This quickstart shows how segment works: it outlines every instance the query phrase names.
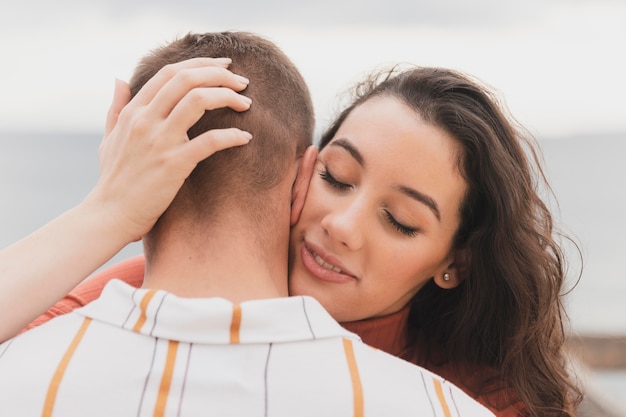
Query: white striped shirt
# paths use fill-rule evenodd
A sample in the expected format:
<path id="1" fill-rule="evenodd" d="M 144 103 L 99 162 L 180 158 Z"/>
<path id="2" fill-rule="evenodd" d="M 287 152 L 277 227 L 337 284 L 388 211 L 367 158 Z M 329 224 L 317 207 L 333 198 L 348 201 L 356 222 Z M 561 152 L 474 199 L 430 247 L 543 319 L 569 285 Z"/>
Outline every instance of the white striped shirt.
<path id="1" fill-rule="evenodd" d="M 364 417 L 415 416 L 425 417 L 488 416 L 493 415 L 453 385 L 430 372 L 363 344 L 358 337 L 339 326 L 314 298 L 294 297 L 249 301 L 237 305 L 220 298 L 179 298 L 168 292 L 133 288 L 115 279 L 106 286 L 101 297 L 85 307 L 51 321 L 0 345 L 0 416 L 40 416 L 44 417 L 151 416 L 257 416 L 261 417 L 312 416 Z"/>

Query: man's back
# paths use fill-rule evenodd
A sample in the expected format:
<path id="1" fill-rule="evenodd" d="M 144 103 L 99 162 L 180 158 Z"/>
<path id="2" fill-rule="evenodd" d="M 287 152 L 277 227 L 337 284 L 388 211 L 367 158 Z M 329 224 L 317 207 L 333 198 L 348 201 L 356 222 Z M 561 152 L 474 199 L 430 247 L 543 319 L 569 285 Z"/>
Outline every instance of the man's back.
<path id="1" fill-rule="evenodd" d="M 491 414 L 455 387 L 429 372 L 362 344 L 357 337 L 339 326 L 312 297 L 296 297 L 251 301 L 236 305 L 219 298 L 179 298 L 168 292 L 133 288 L 115 280 L 107 287 L 99 300 L 76 312 L 54 320 L 0 346 L 0 415 L 39 416 L 196 416 L 218 415 L 247 416 L 458 416 L 486 416 Z"/>

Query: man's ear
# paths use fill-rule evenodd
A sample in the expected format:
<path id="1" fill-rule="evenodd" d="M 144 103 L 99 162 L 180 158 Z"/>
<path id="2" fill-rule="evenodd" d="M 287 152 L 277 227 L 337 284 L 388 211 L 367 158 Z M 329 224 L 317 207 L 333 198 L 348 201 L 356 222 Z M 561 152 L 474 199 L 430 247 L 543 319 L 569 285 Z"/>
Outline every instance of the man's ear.
<path id="1" fill-rule="evenodd" d="M 465 280 L 469 271 L 469 264 L 470 260 L 468 249 L 459 249 L 454 252 L 452 261 L 450 262 L 445 270 L 438 273 L 433 277 L 436 285 L 444 289 L 451 289 L 456 287 Z"/>
<path id="2" fill-rule="evenodd" d="M 303 208 L 315 165 L 317 157 L 318 151 L 317 147 L 312 145 L 307 148 L 300 161 L 299 168 L 292 190 L 290 225 L 293 226 L 298 220 Z"/>

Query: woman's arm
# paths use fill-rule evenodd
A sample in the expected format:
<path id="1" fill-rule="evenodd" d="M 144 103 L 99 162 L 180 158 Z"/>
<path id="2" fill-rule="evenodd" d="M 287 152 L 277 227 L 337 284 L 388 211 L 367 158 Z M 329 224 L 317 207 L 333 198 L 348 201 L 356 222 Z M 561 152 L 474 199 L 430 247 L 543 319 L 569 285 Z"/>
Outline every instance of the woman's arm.
<path id="1" fill-rule="evenodd" d="M 143 255 L 138 255 L 115 264 L 100 271 L 82 282 L 68 294 L 66 295 L 53 306 L 28 325 L 23 331 L 29 330 L 42 324 L 58 316 L 66 314 L 89 303 L 99 297 L 106 284 L 113 279 L 119 279 L 132 286 L 138 288 L 142 286 L 145 266 L 145 260 Z"/>
<path id="2" fill-rule="evenodd" d="M 189 142 L 186 131 L 208 110 L 225 107 L 244 112 L 250 105 L 249 99 L 237 93 L 247 87 L 247 80 L 226 70 L 231 60 L 198 58 L 167 66 L 155 75 L 129 103 L 130 93 L 127 83 L 117 82 L 112 106 L 108 114 L 104 138 L 100 147 L 100 177 L 95 187 L 82 202 L 23 239 L 0 252 L 0 340 L 7 340 L 45 311 L 91 273 L 129 243 L 138 240 L 148 231 L 171 202 L 186 178 L 199 161 L 224 148 L 246 144 L 251 138 L 250 134 L 233 128 L 206 132 Z"/>

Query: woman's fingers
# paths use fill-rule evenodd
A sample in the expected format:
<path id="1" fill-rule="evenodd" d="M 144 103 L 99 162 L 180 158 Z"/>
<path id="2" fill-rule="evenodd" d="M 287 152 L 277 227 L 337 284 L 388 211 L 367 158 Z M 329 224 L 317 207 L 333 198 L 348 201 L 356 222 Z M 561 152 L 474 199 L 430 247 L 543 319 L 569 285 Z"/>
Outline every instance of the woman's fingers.
<path id="1" fill-rule="evenodd" d="M 171 131 L 173 135 L 180 136 L 190 128 L 201 118 L 205 111 L 215 110 L 215 109 L 227 107 L 239 112 L 245 111 L 250 108 L 252 101 L 251 99 L 228 88 L 218 87 L 212 88 L 196 88 L 188 92 L 177 104 L 166 119 L 166 123 L 172 127 L 165 129 Z"/>
<path id="2" fill-rule="evenodd" d="M 216 67 L 227 68 L 232 62 L 230 58 L 195 58 L 168 65 L 163 67 L 149 80 L 143 85 L 133 100 L 133 105 L 142 106 L 148 105 L 155 97 L 164 86 L 167 83 L 184 69 L 189 69 L 205 67 Z"/>
<path id="3" fill-rule="evenodd" d="M 99 147 L 99 152 L 101 152 L 109 136 L 117 123 L 119 116 L 125 105 L 127 105 L 130 100 L 130 88 L 126 82 L 116 79 L 112 102 L 107 114 L 105 125 L 104 135 Z"/>
<path id="4" fill-rule="evenodd" d="M 124 106 L 128 104 L 130 100 L 130 87 L 126 82 L 116 79 L 114 93 L 112 102 L 107 114 L 104 135 L 108 136 L 114 127 Z"/>
<path id="5" fill-rule="evenodd" d="M 207 87 L 225 87 L 236 91 L 240 91 L 246 88 L 249 81 L 245 78 L 235 74 L 224 68 L 214 67 L 201 67 L 199 68 L 185 68 L 178 71 L 156 94 L 148 106 L 151 109 L 148 111 L 156 117 L 166 118 L 182 99 L 190 94 L 195 94 L 197 89 Z"/>
<path id="6" fill-rule="evenodd" d="M 236 111 L 247 111 L 252 101 L 238 92 L 247 87 L 247 80 L 237 76 L 225 68 L 226 64 L 221 67 L 212 60 L 197 59 L 173 65 L 155 75 L 127 105 L 129 94 L 128 84 L 117 82 L 112 106 L 107 117 L 106 134 L 100 149 L 101 172 L 98 184 L 91 194 L 92 199 L 113 208 L 112 213 L 123 213 L 120 220 L 134 237 L 138 237 L 146 233 L 171 202 L 186 179 L 200 161 L 223 149 L 247 144 L 252 136 L 248 133 L 236 128 L 211 130 L 202 134 L 190 141 L 186 140 L 188 131 L 206 111 L 221 108 L 230 108 Z"/>
<path id="7" fill-rule="evenodd" d="M 227 129 L 216 129 L 208 131 L 196 137 L 179 148 L 179 152 L 177 156 L 184 161 L 188 161 L 191 164 L 189 174 L 199 162 L 209 157 L 219 151 L 229 148 L 248 144 L 253 138 L 251 133 L 235 128 L 229 128 Z"/>

